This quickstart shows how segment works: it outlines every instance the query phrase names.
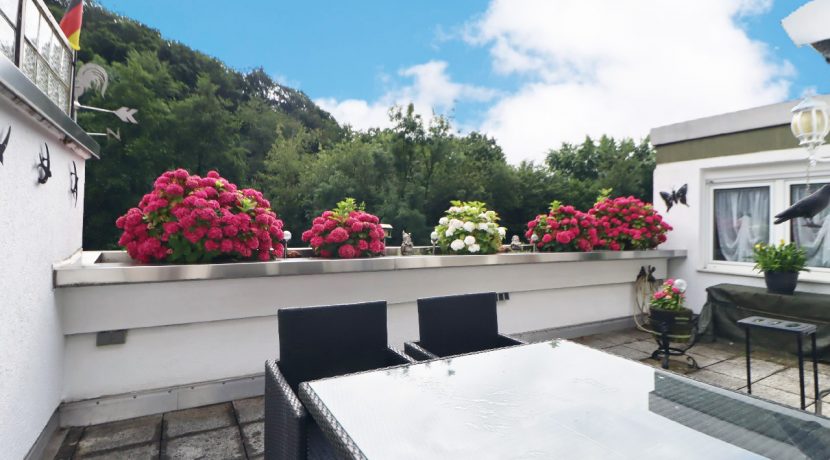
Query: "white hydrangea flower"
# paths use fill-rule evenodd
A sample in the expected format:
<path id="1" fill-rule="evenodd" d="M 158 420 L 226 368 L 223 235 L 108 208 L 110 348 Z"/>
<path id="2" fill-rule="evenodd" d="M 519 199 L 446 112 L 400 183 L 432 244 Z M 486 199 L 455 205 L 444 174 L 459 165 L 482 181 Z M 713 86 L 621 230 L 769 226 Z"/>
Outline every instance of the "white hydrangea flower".
<path id="1" fill-rule="evenodd" d="M 439 225 L 447 225 L 449 221 L 447 217 L 441 217 L 439 220 Z"/>
<path id="2" fill-rule="evenodd" d="M 452 237 L 454 235 L 455 231 L 455 230 L 452 226 L 445 231 L 445 235 L 448 237 Z"/>
<path id="3" fill-rule="evenodd" d="M 479 251 L 480 250 L 480 246 L 477 244 L 471 244 L 473 245 L 469 245 L 467 248 L 470 253 L 475 253 Z"/>
<path id="4" fill-rule="evenodd" d="M 483 223 L 479 223 L 478 226 L 479 230 L 488 230 L 489 226 L 488 227 L 488 223 L 482 222 Z"/>
<path id="5" fill-rule="evenodd" d="M 462 208 L 454 206 L 452 207 L 450 207 L 449 210 L 450 213 L 456 213 L 461 212 Z"/>
<path id="6" fill-rule="evenodd" d="M 458 251 L 464 248 L 465 246 L 464 242 L 460 239 L 455 239 L 457 240 L 453 240 L 449 247 L 454 251 Z"/>
<path id="7" fill-rule="evenodd" d="M 475 238 L 471 235 L 469 235 L 465 237 L 464 241 L 465 245 L 469 246 L 474 244 L 476 242 Z"/>
<path id="8" fill-rule="evenodd" d="M 469 222 L 464 222 L 463 225 L 464 230 L 468 232 L 472 232 L 476 228 L 475 223 L 471 222 L 467 221 Z"/>
<path id="9" fill-rule="evenodd" d="M 449 223 L 449 227 L 455 229 L 461 228 L 463 226 L 463 222 L 457 219 L 451 219 Z"/>
<path id="10" fill-rule="evenodd" d="M 499 227 L 498 230 L 499 235 L 502 237 L 504 237 L 506 234 L 506 228 L 504 227 Z"/>

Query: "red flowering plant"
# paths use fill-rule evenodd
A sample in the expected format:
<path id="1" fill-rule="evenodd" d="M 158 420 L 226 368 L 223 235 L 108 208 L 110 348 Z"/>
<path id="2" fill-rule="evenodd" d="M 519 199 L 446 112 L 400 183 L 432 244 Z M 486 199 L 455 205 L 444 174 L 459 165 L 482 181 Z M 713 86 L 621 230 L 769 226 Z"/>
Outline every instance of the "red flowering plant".
<path id="1" fill-rule="evenodd" d="M 251 189 L 240 190 L 213 170 L 203 178 L 182 169 L 163 173 L 155 182 L 153 190 L 142 198 L 139 205 L 117 219 L 116 226 L 123 231 L 118 243 L 134 259 L 144 263 L 159 261 L 181 263 L 209 262 L 217 258 L 230 260 L 247 259 L 270 260 L 273 256 L 282 257 L 283 224 L 270 208 L 270 204 L 258 191 Z"/>
<path id="2" fill-rule="evenodd" d="M 633 250 L 654 249 L 660 244 L 666 241 L 666 234 L 673 229 L 654 208 L 652 204 L 644 202 L 632 196 L 612 199 L 602 195 L 597 202 L 589 212 L 595 217 L 599 237 L 605 248 L 613 250 Z"/>
<path id="3" fill-rule="evenodd" d="M 555 252 L 590 251 L 600 243 L 593 216 L 587 213 L 582 212 L 569 205 L 562 205 L 558 200 L 551 203 L 549 215 L 541 214 L 528 223 L 528 229 L 525 234 L 528 241 L 534 242 L 533 235 L 537 236 L 535 243 L 539 250 Z"/>
<path id="4" fill-rule="evenodd" d="M 379 256 L 384 254 L 385 250 L 384 238 L 385 234 L 378 217 L 364 211 L 363 205 L 358 206 L 353 198 L 347 198 L 337 204 L 336 208 L 323 212 L 320 217 L 314 218 L 312 228 L 302 233 L 302 240 L 309 243 L 316 255 L 323 257 L 337 257 L 346 259 L 353 258 Z"/>

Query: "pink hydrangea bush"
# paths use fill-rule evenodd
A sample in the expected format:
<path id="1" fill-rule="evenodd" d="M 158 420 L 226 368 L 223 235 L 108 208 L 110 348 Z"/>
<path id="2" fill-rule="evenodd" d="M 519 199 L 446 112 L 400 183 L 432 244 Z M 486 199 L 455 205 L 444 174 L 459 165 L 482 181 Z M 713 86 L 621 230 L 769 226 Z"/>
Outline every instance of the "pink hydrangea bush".
<path id="1" fill-rule="evenodd" d="M 628 197 L 608 198 L 601 198 L 588 212 L 595 217 L 599 237 L 602 241 L 604 248 L 612 250 L 634 250 L 653 249 L 667 240 L 666 234 L 673 229 L 654 208 L 652 204 L 644 202 L 632 196 Z"/>
<path id="2" fill-rule="evenodd" d="M 384 231 L 381 227 L 379 218 L 366 212 L 362 208 L 357 206 L 354 199 L 348 198 L 339 203 L 335 209 L 323 212 L 321 216 L 314 218 L 312 228 L 302 233 L 302 240 L 309 243 L 316 255 L 327 258 L 336 257 L 347 259 L 354 258 L 379 256 L 385 253 Z"/>
<path id="3" fill-rule="evenodd" d="M 532 236 L 536 235 L 536 246 L 540 251 L 561 252 L 581 251 L 588 252 L 600 244 L 594 218 L 591 214 L 582 212 L 569 205 L 562 205 L 557 201 L 553 201 L 549 215 L 541 214 L 528 223 L 528 229 L 525 234 L 528 241 L 533 242 Z"/>
<path id="4" fill-rule="evenodd" d="M 139 205 L 117 219 L 116 226 L 123 231 L 118 243 L 133 259 L 143 263 L 158 262 L 190 263 L 211 261 L 218 258 L 266 261 L 283 255 L 283 223 L 270 208 L 270 204 L 259 191 L 248 189 L 240 190 L 213 170 L 203 178 L 182 169 L 163 173 L 155 182 L 153 190 L 142 198 Z"/>

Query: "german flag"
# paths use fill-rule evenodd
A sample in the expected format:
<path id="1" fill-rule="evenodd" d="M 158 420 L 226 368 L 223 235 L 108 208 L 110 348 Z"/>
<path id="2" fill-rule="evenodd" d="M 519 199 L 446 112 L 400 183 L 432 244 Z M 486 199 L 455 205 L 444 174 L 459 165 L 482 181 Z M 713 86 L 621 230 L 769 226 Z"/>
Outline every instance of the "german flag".
<path id="1" fill-rule="evenodd" d="M 79 40 L 82 24 L 83 6 L 83 0 L 70 0 L 66 11 L 60 22 L 60 27 L 64 33 L 73 49 L 78 50 L 80 49 Z"/>

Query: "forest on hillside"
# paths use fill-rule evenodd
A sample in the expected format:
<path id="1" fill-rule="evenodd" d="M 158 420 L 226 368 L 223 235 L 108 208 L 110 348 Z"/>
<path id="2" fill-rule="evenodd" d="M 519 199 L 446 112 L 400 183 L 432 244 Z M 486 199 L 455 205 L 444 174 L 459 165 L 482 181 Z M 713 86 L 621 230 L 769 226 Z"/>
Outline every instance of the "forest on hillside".
<path id="1" fill-rule="evenodd" d="M 350 196 L 397 229 L 412 232 L 416 243 L 426 245 L 430 231 L 452 199 L 483 201 L 500 214 L 509 234 L 523 234 L 527 221 L 546 210 L 552 199 L 588 209 L 604 188 L 613 189 L 612 195 L 633 195 L 650 202 L 655 153 L 647 140 L 586 139 L 580 144 L 563 144 L 551 149 L 543 163 L 508 164 L 501 148 L 494 139 L 478 132 L 458 133 L 449 119 L 439 116 L 426 121 L 410 107 L 390 107 L 391 127 L 360 132 L 338 123 L 302 92 L 277 83 L 262 69 L 234 70 L 217 60 L 180 43 L 164 39 L 159 32 L 93 3 L 85 8 L 81 50 L 78 54 L 78 64 L 93 62 L 107 68 L 111 80 L 105 96 L 91 91 L 83 96 L 82 104 L 113 108 L 126 106 L 138 109 L 138 125 L 121 124 L 108 114 L 80 112 L 78 122 L 88 133 L 120 128 L 121 140 L 100 138 L 101 159 L 87 162 L 83 245 L 87 249 L 114 249 L 120 232 L 113 222 L 151 189 L 154 179 L 166 170 L 182 167 L 201 176 L 214 169 L 236 184 L 261 190 L 287 228 L 299 236 L 315 215 Z M 59 0 L 48 0 L 49 5 L 58 20 L 64 12 Z"/>

